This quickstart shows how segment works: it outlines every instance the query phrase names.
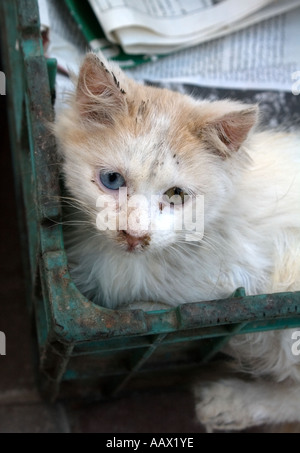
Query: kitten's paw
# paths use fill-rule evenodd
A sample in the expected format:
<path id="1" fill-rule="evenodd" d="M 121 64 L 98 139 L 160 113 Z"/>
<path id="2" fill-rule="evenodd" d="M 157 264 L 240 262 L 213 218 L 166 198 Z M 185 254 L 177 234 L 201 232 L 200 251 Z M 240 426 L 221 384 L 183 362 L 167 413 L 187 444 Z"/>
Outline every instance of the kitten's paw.
<path id="1" fill-rule="evenodd" d="M 265 420 L 257 420 L 250 406 L 253 401 L 249 400 L 250 394 L 246 390 L 247 384 L 241 381 L 232 379 L 209 384 L 198 387 L 195 391 L 196 399 L 196 414 L 199 422 L 205 426 L 208 432 L 212 432 L 216 430 L 225 431 L 241 430 L 261 423 Z"/>

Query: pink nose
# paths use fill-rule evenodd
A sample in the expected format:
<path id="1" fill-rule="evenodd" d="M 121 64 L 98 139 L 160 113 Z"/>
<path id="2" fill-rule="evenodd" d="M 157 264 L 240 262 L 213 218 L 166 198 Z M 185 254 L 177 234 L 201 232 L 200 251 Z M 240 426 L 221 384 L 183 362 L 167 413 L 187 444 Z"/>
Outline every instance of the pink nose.
<path id="1" fill-rule="evenodd" d="M 139 236 L 134 236 L 130 234 L 126 231 L 122 231 L 121 233 L 126 240 L 128 244 L 129 248 L 129 250 L 133 250 L 140 245 L 143 247 L 144 247 L 149 244 L 150 240 L 150 239 L 149 235 Z"/>

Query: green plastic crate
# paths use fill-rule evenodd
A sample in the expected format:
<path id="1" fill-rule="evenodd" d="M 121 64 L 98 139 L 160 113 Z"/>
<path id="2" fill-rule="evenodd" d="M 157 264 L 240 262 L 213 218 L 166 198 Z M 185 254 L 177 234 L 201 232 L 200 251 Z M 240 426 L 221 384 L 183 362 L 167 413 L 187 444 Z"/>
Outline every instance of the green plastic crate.
<path id="1" fill-rule="evenodd" d="M 37 0 L 0 0 L 0 31 L 7 83 L 8 110 L 10 126 L 11 146 L 14 166 L 20 227 L 24 253 L 24 266 L 27 282 L 29 306 L 36 325 L 41 387 L 45 395 L 53 400 L 60 396 L 77 394 L 98 396 L 116 394 L 126 387 L 167 383 L 171 385 L 191 378 L 201 365 L 211 359 L 233 335 L 257 331 L 296 327 L 300 327 L 300 292 L 252 296 L 245 296 L 243 289 L 238 289 L 231 299 L 188 304 L 166 310 L 146 313 L 140 310 L 108 310 L 95 305 L 80 294 L 70 278 L 63 240 L 61 221 L 59 178 L 56 151 L 56 144 L 47 127 L 47 123 L 53 120 L 52 98 L 54 93 L 49 81 L 55 78 L 55 64 L 46 60 L 43 55 Z"/>

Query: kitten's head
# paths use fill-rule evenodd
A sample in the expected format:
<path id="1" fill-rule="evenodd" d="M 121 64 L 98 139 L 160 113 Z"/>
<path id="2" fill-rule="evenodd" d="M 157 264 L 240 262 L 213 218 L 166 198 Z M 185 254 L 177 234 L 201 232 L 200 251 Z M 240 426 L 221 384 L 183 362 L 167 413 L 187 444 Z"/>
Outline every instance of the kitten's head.
<path id="1" fill-rule="evenodd" d="M 246 140 L 257 119 L 257 107 L 226 101 L 213 102 L 198 101 L 178 93 L 140 85 L 130 79 L 116 66 L 99 59 L 95 54 L 88 54 L 81 68 L 70 108 L 60 114 L 56 122 L 55 131 L 64 160 L 64 170 L 66 185 L 71 194 L 88 218 L 91 226 L 99 233 L 99 241 L 107 237 L 107 242 L 126 251 L 138 251 L 155 250 L 185 241 L 193 241 L 201 239 L 204 230 L 219 219 L 222 207 L 231 193 L 234 179 L 243 165 L 245 151 L 238 152 Z"/>

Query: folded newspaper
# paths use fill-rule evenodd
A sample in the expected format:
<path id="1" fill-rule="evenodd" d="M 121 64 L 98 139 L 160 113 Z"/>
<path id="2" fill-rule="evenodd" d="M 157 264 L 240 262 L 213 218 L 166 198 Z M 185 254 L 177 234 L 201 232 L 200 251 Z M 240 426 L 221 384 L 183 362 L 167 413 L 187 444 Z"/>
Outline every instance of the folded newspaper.
<path id="1" fill-rule="evenodd" d="M 102 27 L 108 41 L 120 45 L 127 54 L 139 54 L 156 55 L 165 54 L 198 44 L 236 31 L 287 11 L 299 6 L 300 0 L 174 0 L 88 0 Z"/>
<path id="2" fill-rule="evenodd" d="M 159 59 L 150 58 L 149 63 L 139 64 L 149 60 L 142 55 L 138 56 L 126 55 L 116 44 L 109 44 L 103 35 L 99 47 L 99 39 L 102 32 L 96 19 L 90 16 L 91 10 L 88 0 L 39 0 L 41 21 L 45 28 L 50 30 L 50 42 L 46 56 L 56 58 L 61 72 L 77 71 L 84 54 L 89 48 L 95 51 L 101 50 L 107 58 L 115 59 L 134 79 L 172 83 L 186 83 L 207 87 L 265 90 L 282 90 L 296 94 L 300 94 L 300 0 L 296 1 L 298 8 L 290 9 L 296 2 L 284 1 L 285 8 L 289 5 L 289 10 L 248 26 L 242 29 L 191 47 L 186 48 Z M 181 0 L 168 0 L 170 5 L 179 4 Z M 269 5 L 279 7 L 283 2 L 277 1 Z M 185 0 L 185 4 L 192 4 L 198 0 Z M 106 0 L 111 6 L 115 0 Z M 135 0 L 126 0 L 127 6 Z M 67 80 L 60 79 L 61 83 L 67 84 Z M 228 4 L 227 0 L 218 2 Z M 242 3 L 253 3 L 249 0 Z M 124 0 L 117 0 L 120 4 Z M 160 0 L 161 6 L 164 0 Z"/>

